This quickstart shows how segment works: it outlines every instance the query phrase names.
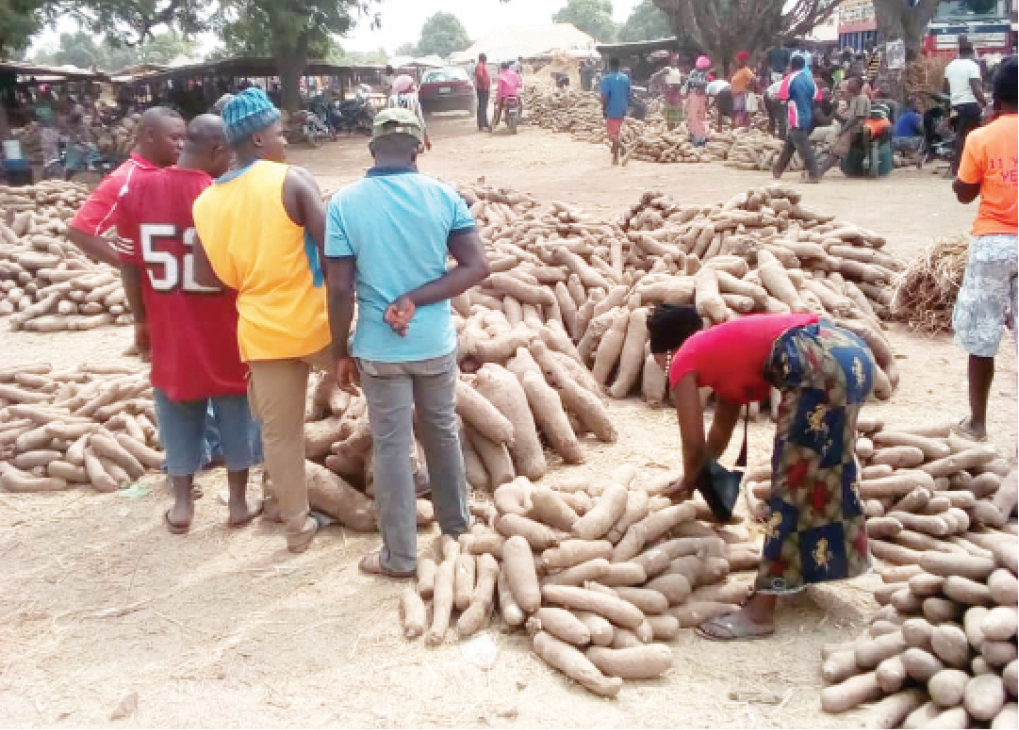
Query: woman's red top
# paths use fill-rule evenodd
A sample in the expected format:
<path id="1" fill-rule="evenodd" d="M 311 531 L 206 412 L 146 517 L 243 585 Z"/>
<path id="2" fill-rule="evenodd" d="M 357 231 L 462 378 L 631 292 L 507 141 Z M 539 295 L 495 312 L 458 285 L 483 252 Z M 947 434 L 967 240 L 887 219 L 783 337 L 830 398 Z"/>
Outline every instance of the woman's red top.
<path id="1" fill-rule="evenodd" d="M 698 387 L 709 387 L 721 398 L 732 403 L 743 404 L 762 400 L 769 394 L 771 385 L 764 379 L 764 369 L 774 343 L 777 338 L 792 328 L 818 322 L 819 316 L 814 313 L 752 315 L 714 326 L 691 336 L 673 356 L 669 370 L 670 387 L 675 387 L 681 377 L 691 372 L 695 373 Z"/>

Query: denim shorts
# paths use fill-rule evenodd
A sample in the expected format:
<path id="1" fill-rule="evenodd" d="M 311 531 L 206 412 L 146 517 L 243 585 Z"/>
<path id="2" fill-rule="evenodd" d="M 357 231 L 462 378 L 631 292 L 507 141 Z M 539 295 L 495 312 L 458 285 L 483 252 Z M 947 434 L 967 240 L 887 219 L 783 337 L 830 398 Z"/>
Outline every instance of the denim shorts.
<path id="1" fill-rule="evenodd" d="M 205 464 L 206 418 L 209 402 L 213 407 L 223 457 L 227 471 L 244 471 L 259 462 L 257 430 L 245 395 L 224 396 L 180 402 L 170 400 L 162 390 L 154 389 L 154 402 L 160 438 L 166 453 L 165 472 L 171 476 L 190 476 L 201 470 Z"/>
<path id="2" fill-rule="evenodd" d="M 995 234 L 970 238 L 969 255 L 962 286 L 958 294 L 953 313 L 953 325 L 956 341 L 971 355 L 990 358 L 996 355 L 1005 327 L 1011 328 L 1015 337 L 1019 291 L 1017 283 L 1017 238 L 1014 234 Z"/>

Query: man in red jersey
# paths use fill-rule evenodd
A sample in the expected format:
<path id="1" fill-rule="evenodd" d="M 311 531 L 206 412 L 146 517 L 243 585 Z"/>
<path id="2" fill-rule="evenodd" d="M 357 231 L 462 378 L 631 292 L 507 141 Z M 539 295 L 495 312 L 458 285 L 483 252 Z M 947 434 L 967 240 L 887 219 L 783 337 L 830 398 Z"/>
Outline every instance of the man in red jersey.
<path id="1" fill-rule="evenodd" d="M 106 177 L 76 213 L 68 228 L 68 238 L 91 258 L 115 266 L 119 266 L 118 248 L 128 245 L 104 236 L 117 225 L 120 199 L 142 175 L 176 163 L 184 143 L 185 123 L 178 113 L 166 107 L 154 107 L 145 111 L 138 124 L 136 147 L 129 159 Z M 118 228 L 118 233 L 122 239 L 125 234 Z"/>
<path id="2" fill-rule="evenodd" d="M 206 411 L 211 400 L 219 427 L 229 484 L 229 524 L 236 527 L 250 522 L 261 510 L 261 503 L 247 503 L 248 470 L 258 459 L 250 434 L 253 421 L 247 404 L 246 366 L 241 362 L 237 341 L 236 295 L 234 291 L 201 285 L 195 280 L 193 249 L 196 237 L 192 212 L 193 201 L 229 166 L 231 154 L 220 117 L 202 114 L 188 125 L 185 145 L 177 166 L 139 176 L 119 201 L 118 226 L 130 245 L 120 255 L 122 278 L 135 321 L 135 339 L 140 353 L 150 352 L 157 421 L 175 501 L 165 516 L 168 529 L 175 533 L 187 532 L 193 516 L 192 477 L 202 467 Z"/>

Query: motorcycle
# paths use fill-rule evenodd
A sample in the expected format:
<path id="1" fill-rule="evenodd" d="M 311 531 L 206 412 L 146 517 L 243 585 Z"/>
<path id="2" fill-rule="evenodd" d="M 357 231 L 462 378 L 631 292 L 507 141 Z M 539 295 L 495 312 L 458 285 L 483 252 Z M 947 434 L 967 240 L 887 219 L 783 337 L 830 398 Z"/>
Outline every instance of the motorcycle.
<path id="1" fill-rule="evenodd" d="M 924 164 L 935 161 L 940 161 L 950 163 L 954 160 L 955 150 L 956 130 L 948 97 L 940 93 L 936 93 L 931 95 L 937 104 L 924 113 L 924 142 L 917 156 L 917 168 L 921 169 Z"/>
<path id="2" fill-rule="evenodd" d="M 520 116 L 520 102 L 518 97 L 506 97 L 503 101 L 506 123 L 511 134 L 516 134 Z"/>
<path id="3" fill-rule="evenodd" d="M 335 137 L 334 133 L 320 116 L 314 112 L 309 110 L 300 111 L 300 127 L 303 138 L 309 145 L 316 148 L 319 147 L 323 140 L 327 138 L 331 139 Z"/>
<path id="4" fill-rule="evenodd" d="M 329 125 L 336 132 L 360 132 L 366 134 L 371 134 L 376 113 L 370 101 L 370 90 L 362 85 L 353 99 L 335 100 L 329 105 Z"/>

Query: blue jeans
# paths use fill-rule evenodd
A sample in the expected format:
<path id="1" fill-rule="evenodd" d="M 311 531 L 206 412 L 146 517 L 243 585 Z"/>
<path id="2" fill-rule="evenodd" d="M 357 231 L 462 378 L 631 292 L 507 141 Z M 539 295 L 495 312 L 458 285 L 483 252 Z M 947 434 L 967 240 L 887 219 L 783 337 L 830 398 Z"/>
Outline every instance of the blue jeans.
<path id="1" fill-rule="evenodd" d="M 219 428 L 213 403 L 209 402 L 205 419 L 205 433 L 203 449 L 202 469 L 208 468 L 211 464 L 224 458 Z M 262 463 L 264 459 L 262 441 L 261 426 L 257 420 L 252 418 L 249 428 L 249 436 L 251 443 L 251 447 L 256 463 Z"/>
<path id="2" fill-rule="evenodd" d="M 197 472 L 208 463 L 209 452 L 220 451 L 229 471 L 244 471 L 260 460 L 260 439 L 253 438 L 253 420 L 245 396 L 226 396 L 182 402 L 170 400 L 162 390 L 154 389 L 154 401 L 160 437 L 166 452 L 165 471 L 171 476 L 189 476 Z M 207 426 L 210 409 L 214 409 L 214 420 L 217 427 L 216 443 L 210 447 Z"/>

